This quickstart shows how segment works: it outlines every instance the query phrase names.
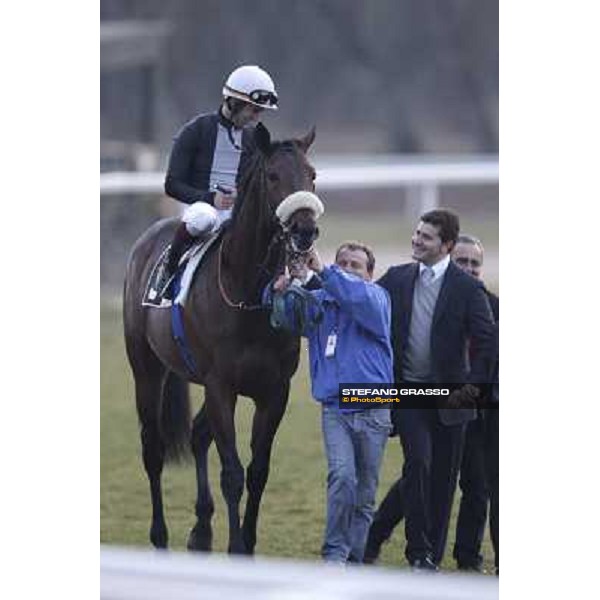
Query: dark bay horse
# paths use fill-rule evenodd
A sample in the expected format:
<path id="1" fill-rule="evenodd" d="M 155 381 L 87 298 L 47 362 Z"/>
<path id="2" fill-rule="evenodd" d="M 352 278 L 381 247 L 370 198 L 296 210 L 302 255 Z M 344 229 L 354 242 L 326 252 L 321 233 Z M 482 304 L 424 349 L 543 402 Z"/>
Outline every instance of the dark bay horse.
<path id="1" fill-rule="evenodd" d="M 221 488 L 228 508 L 229 526 L 229 552 L 250 554 L 254 552 L 259 506 L 268 475 L 272 443 L 287 404 L 291 378 L 297 368 L 299 356 L 299 339 L 270 328 L 267 311 L 259 307 L 262 288 L 285 264 L 285 242 L 281 227 L 274 215 L 276 207 L 291 193 L 301 190 L 314 191 L 315 172 L 305 155 L 315 136 L 314 129 L 302 139 L 271 143 L 270 134 L 262 125 L 257 125 L 255 137 L 258 149 L 240 182 L 238 198 L 231 222 L 218 245 L 210 250 L 194 279 L 184 307 L 184 324 L 195 367 L 193 374 L 182 359 L 172 335 L 169 309 L 142 306 L 141 301 L 150 272 L 158 257 L 171 239 L 177 220 L 169 219 L 156 223 L 135 243 L 128 262 L 124 293 L 124 326 L 127 355 L 134 375 L 137 410 L 140 423 L 144 466 L 150 483 L 152 506 L 151 542 L 155 547 L 166 548 L 169 539 L 162 504 L 161 475 L 165 459 L 180 456 L 190 441 L 196 465 L 197 483 L 196 522 L 188 538 L 188 549 L 209 551 L 212 546 L 211 520 L 214 508 L 207 471 L 207 455 L 210 444 L 215 440 L 221 463 Z M 252 458 L 246 473 L 247 503 L 242 527 L 239 511 L 244 482 L 244 472 L 236 447 L 234 413 L 238 394 L 251 397 L 255 405 L 251 440 Z M 205 400 L 191 427 L 187 394 L 177 393 L 177 379 L 202 384 L 205 389 Z M 318 232 L 314 214 L 307 210 L 299 210 L 292 216 L 289 231 L 296 231 L 303 240 L 314 240 Z"/>

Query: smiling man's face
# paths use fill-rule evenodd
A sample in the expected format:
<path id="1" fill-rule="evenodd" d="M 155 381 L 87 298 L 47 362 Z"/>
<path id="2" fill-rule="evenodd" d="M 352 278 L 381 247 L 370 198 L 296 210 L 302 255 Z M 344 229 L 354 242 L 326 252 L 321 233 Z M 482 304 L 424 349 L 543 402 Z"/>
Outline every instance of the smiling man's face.
<path id="1" fill-rule="evenodd" d="M 412 258 L 428 266 L 432 266 L 447 256 L 449 252 L 450 242 L 443 243 L 439 234 L 439 227 L 432 224 L 420 221 L 412 236 Z"/>

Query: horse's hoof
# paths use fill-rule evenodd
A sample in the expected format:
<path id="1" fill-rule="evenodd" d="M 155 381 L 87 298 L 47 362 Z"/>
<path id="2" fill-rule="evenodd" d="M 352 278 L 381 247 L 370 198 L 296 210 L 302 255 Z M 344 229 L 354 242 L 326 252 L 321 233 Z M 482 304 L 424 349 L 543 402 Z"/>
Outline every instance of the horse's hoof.
<path id="1" fill-rule="evenodd" d="M 187 544 L 187 548 L 189 551 L 212 552 L 212 532 L 210 527 L 200 527 L 198 524 L 193 527 L 189 534 Z"/>
<path id="2" fill-rule="evenodd" d="M 150 531 L 150 540 L 153 546 L 158 549 L 166 549 L 168 545 L 168 533 L 166 527 L 155 527 L 153 526 Z"/>
<path id="3" fill-rule="evenodd" d="M 254 554 L 254 550 L 256 543 L 256 538 L 250 539 L 245 535 L 243 537 L 244 548 L 245 548 L 244 554 L 248 555 L 249 556 L 253 556 Z"/>

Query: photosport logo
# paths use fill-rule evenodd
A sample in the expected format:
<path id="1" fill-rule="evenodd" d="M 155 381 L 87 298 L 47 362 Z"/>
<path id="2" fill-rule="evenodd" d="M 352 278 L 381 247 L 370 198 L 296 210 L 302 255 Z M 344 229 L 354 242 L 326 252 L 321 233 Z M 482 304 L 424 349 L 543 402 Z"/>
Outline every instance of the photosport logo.
<path id="1" fill-rule="evenodd" d="M 483 384 L 454 383 L 450 384 L 405 382 L 375 384 L 371 383 L 340 383 L 338 397 L 340 409 L 375 408 L 484 408 L 489 402 L 489 385 Z"/>

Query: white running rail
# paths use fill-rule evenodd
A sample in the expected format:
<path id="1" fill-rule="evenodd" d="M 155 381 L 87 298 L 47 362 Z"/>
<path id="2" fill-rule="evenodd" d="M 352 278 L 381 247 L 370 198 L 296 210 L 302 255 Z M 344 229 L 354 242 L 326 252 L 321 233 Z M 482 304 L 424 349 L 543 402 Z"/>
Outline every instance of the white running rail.
<path id="1" fill-rule="evenodd" d="M 493 576 L 440 573 L 434 574 L 414 573 L 404 569 L 387 569 L 375 567 L 350 567 L 277 559 L 234 557 L 223 555 L 195 555 L 173 552 L 145 550 L 130 550 L 101 546 L 101 600 L 259 600 L 410 600 L 498 600 L 498 579 Z"/>
<path id="2" fill-rule="evenodd" d="M 415 157 L 392 155 L 365 156 L 353 155 L 316 157 L 312 160 L 317 170 L 317 193 L 321 190 L 335 190 L 390 188 L 403 187 L 408 189 L 411 202 L 417 203 L 422 213 L 438 206 L 439 187 L 445 185 L 499 184 L 499 164 L 497 155 Z M 164 172 L 107 172 L 100 175 L 100 195 L 150 194 L 163 194 Z"/>

